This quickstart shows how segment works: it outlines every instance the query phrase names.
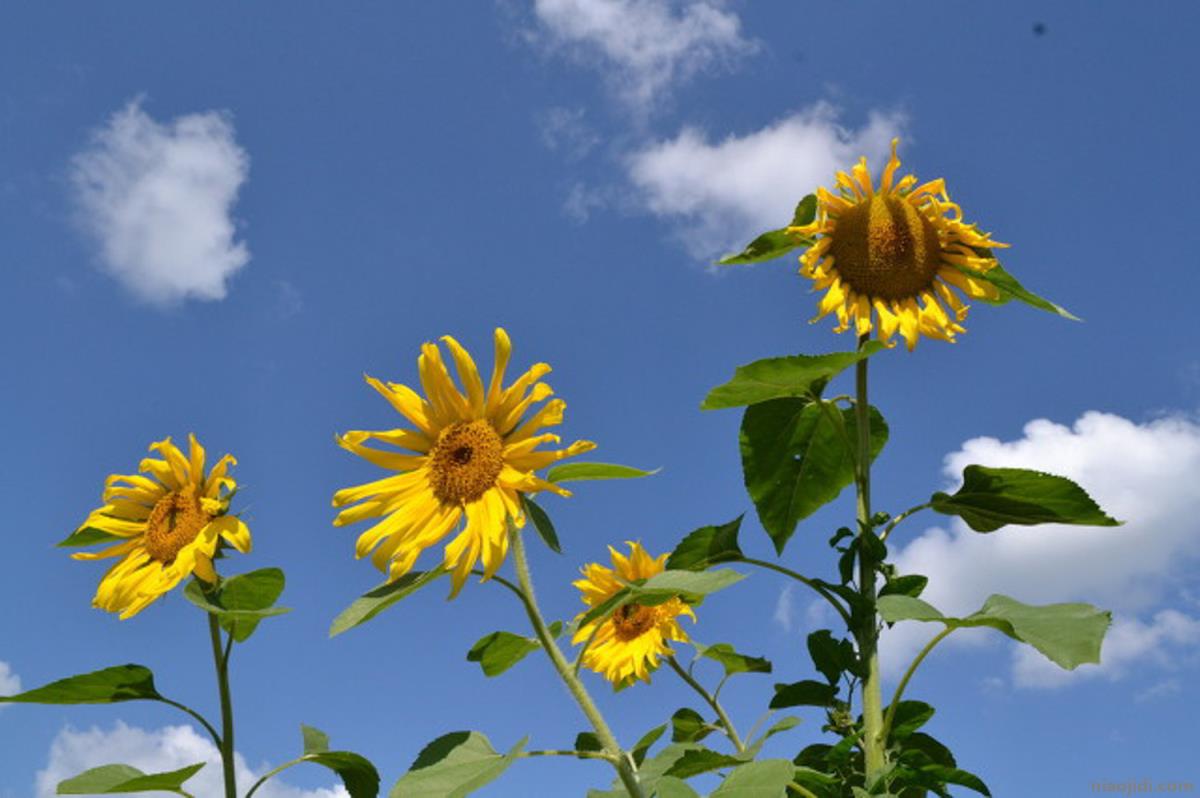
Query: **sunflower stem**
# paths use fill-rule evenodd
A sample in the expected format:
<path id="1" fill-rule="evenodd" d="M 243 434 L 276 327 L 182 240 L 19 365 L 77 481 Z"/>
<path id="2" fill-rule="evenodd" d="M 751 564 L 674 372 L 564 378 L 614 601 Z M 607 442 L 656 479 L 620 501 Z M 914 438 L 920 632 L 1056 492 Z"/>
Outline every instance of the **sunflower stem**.
<path id="1" fill-rule="evenodd" d="M 873 785 L 886 767 L 886 747 L 882 737 L 883 721 L 878 644 L 879 630 L 876 609 L 876 561 L 867 554 L 866 535 L 874 536 L 870 505 L 870 417 L 868 399 L 868 364 L 865 358 L 856 364 L 856 398 L 855 405 L 857 440 L 856 475 L 857 517 L 859 528 L 859 589 L 863 607 L 862 617 L 855 633 L 859 646 L 859 654 L 867 670 L 861 689 L 864 732 L 862 741 L 865 765 L 866 787 Z M 869 334 L 859 335 L 858 349 L 862 350 L 870 338 Z"/>
<path id="2" fill-rule="evenodd" d="M 209 613 L 208 618 L 210 635 L 219 691 L 222 721 L 222 730 L 220 738 L 220 747 L 224 776 L 224 790 L 226 798 L 237 798 L 237 793 L 234 763 L 234 733 L 231 695 L 228 674 L 228 650 L 223 649 L 221 638 L 221 628 L 215 615 Z"/>
<path id="3" fill-rule="evenodd" d="M 558 646 L 548 628 L 537 604 L 522 536 L 515 526 L 509 523 L 509 536 L 515 568 L 521 590 L 526 611 L 535 633 L 563 682 L 592 725 L 605 751 L 612 755 L 614 767 L 631 798 L 645 798 L 645 793 L 638 779 L 636 765 L 631 757 L 620 746 L 603 716 Z"/>
<path id="4" fill-rule="evenodd" d="M 745 753 L 746 747 L 726 712 L 714 694 L 710 694 L 699 682 L 680 666 L 674 656 L 666 658 L 667 663 L 680 677 L 686 683 L 695 690 L 716 713 L 725 731 L 726 735 L 733 744 L 738 754 Z"/>

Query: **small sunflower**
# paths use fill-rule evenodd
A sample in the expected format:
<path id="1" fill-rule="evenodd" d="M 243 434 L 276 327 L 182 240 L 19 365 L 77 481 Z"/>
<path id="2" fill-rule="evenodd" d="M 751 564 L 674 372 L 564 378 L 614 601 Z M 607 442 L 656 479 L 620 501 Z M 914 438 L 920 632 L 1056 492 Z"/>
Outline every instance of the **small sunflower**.
<path id="1" fill-rule="evenodd" d="M 505 389 L 503 382 L 512 347 L 507 333 L 498 327 L 494 333 L 495 361 L 490 383 L 486 388 L 470 355 L 453 337 L 443 336 L 466 394 L 457 389 L 435 344 L 423 344 L 417 367 L 425 398 L 405 386 L 365 376 L 367 383 L 377 391 L 415 428 L 380 431 L 350 431 L 336 438 L 339 445 L 374 464 L 400 473 L 374 482 L 338 491 L 333 498 L 333 507 L 345 507 L 333 521 L 336 527 L 371 518 L 383 518 L 357 538 L 356 557 L 372 554 L 372 562 L 393 581 L 410 571 L 421 552 L 451 534 L 465 518 L 465 524 L 444 550 L 443 566 L 452 572 L 452 596 L 458 593 L 475 564 L 482 558 L 485 579 L 491 578 L 507 556 L 509 517 L 519 529 L 525 522 L 519 494 L 547 491 L 566 497 L 570 492 L 533 474 L 560 459 L 595 449 L 591 441 L 578 441 L 561 450 L 536 450 L 542 444 L 559 444 L 559 436 L 539 431 L 562 422 L 566 403 L 556 397 L 535 410 L 531 407 L 554 394 L 540 379 L 552 370 L 548 364 L 537 363 Z M 364 445 L 371 440 L 416 453 L 408 454 Z"/>
<path id="2" fill-rule="evenodd" d="M 673 598 L 661 604 L 650 606 L 627 604 L 618 609 L 611 617 L 582 626 L 573 637 L 573 645 L 592 639 L 584 654 L 583 665 L 601 674 L 616 686 L 626 685 L 638 679 L 649 681 L 651 672 L 657 668 L 659 656 L 672 656 L 668 641 L 688 642 L 688 637 L 677 619 L 684 615 L 696 620 L 691 607 L 679 598 Z M 589 608 L 601 604 L 624 588 L 624 582 L 649 578 L 663 571 L 668 554 L 653 559 L 638 542 L 626 542 L 631 551 L 627 557 L 610 546 L 612 569 L 593 562 L 582 569 L 584 578 L 573 583 L 581 592 L 583 601 Z"/>
<path id="3" fill-rule="evenodd" d="M 814 280 L 814 290 L 826 290 L 813 322 L 833 312 L 839 321 L 835 331 L 840 333 L 853 326 L 860 336 L 875 330 L 885 345 L 898 330 L 911 352 L 921 335 L 953 342 L 968 309 L 953 288 L 972 298 L 994 300 L 1000 296 L 994 285 L 978 277 L 998 264 L 981 250 L 1006 246 L 962 220 L 962 209 L 950 200 L 942 178 L 919 185 L 912 174 L 893 182 L 900 163 L 896 153 L 898 140 L 894 140 L 878 189 L 874 189 L 864 156 L 852 169 L 852 176 L 840 171 L 836 175 L 838 195 L 818 187 L 816 218 L 811 224 L 787 228 L 790 233 L 820 237 L 801 257 L 801 274 Z"/>
<path id="4" fill-rule="evenodd" d="M 212 561 L 223 540 L 242 553 L 251 550 L 251 537 L 247 526 L 236 516 L 228 515 L 229 499 L 237 484 L 226 472 L 237 462 L 230 454 L 222 457 L 205 477 L 205 451 L 194 435 L 189 435 L 190 450 L 187 458 L 168 438 L 150 445 L 149 450 L 158 452 L 164 459 L 143 458 L 138 471 L 148 476 L 114 474 L 107 477 L 102 497 L 105 504 L 90 513 L 78 531 L 91 528 L 126 540 L 102 551 L 73 553 L 72 558 L 83 560 L 122 557 L 102 578 L 92 604 L 109 612 L 119 612 L 122 620 L 133 616 L 192 574 L 211 584 L 218 580 Z"/>

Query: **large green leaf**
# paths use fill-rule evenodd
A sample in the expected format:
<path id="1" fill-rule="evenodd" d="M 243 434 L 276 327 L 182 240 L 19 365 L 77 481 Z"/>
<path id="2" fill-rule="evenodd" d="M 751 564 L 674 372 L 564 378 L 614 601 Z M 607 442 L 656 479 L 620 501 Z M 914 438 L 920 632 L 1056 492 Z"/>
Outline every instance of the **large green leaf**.
<path id="1" fill-rule="evenodd" d="M 940 492 L 933 494 L 931 507 L 941 513 L 960 516 L 976 532 L 990 532 L 1009 524 L 1032 525 L 1049 523 L 1103 526 L 1114 526 L 1120 523 L 1106 514 L 1084 490 L 1070 479 L 1033 470 L 1013 468 L 992 468 L 969 464 L 964 470 L 962 486 L 953 495 Z"/>
<path id="2" fill-rule="evenodd" d="M 329 634 L 333 637 L 370 620 L 386 609 L 435 580 L 449 573 L 442 565 L 425 572 L 411 572 L 393 582 L 380 584 L 357 599 L 334 619 Z"/>
<path id="3" fill-rule="evenodd" d="M 155 689 L 152 672 L 143 666 L 131 664 L 107 668 L 58 680 L 37 688 L 14 695 L 0 696 L 0 703 L 79 704 L 97 704 L 114 703 L 133 700 L 161 700 L 162 696 Z"/>
<path id="4" fill-rule="evenodd" d="M 643 763 L 638 771 L 638 778 L 646 794 L 651 796 L 655 793 L 667 770 L 679 760 L 686 752 L 699 748 L 698 744 L 685 742 L 673 742 Z M 589 790 L 586 798 L 628 798 L 628 793 L 622 785 L 619 779 L 615 779 L 609 790 Z"/>
<path id="5" fill-rule="evenodd" d="M 708 410 L 752 405 L 775 399 L 819 396 L 828 381 L 849 367 L 883 349 L 883 345 L 877 341 L 871 341 L 858 351 L 833 353 L 815 356 L 801 355 L 763 359 L 736 368 L 734 377 L 730 381 L 711 390 L 701 405 L 701 409 Z"/>
<path id="6" fill-rule="evenodd" d="M 82 527 L 69 535 L 57 544 L 58 547 L 78 547 L 94 545 L 100 543 L 113 543 L 123 541 L 128 539 L 93 527 Z"/>
<path id="7" fill-rule="evenodd" d="M 718 526 L 708 526 L 697 529 L 685 537 L 675 548 L 668 558 L 666 568 L 672 570 L 704 570 L 716 564 L 743 559 L 743 553 L 738 544 L 738 534 L 743 515 L 728 523 Z"/>
<path id="8" fill-rule="evenodd" d="M 811 680 L 803 680 L 789 684 L 775 683 L 775 695 L 768 706 L 772 709 L 777 709 L 798 706 L 807 706 L 830 707 L 835 702 L 838 691 L 837 686 Z"/>
<path id="9" fill-rule="evenodd" d="M 574 481 L 622 479 L 637 478 L 658 474 L 659 468 L 649 471 L 622 465 L 602 463 L 573 462 L 552 467 L 547 473 L 546 478 L 548 482 L 559 483 Z"/>
<path id="10" fill-rule="evenodd" d="M 491 677 L 503 673 L 533 651 L 541 647 L 538 640 L 503 631 L 496 631 L 485 636 L 476 642 L 467 654 L 468 661 L 479 662 L 485 675 Z"/>
<path id="11" fill-rule="evenodd" d="M 377 770 L 371 762 L 359 754 L 347 751 L 323 751 L 304 754 L 299 761 L 320 765 L 338 774 L 351 798 L 376 798 L 379 792 L 380 778 Z"/>
<path id="12" fill-rule="evenodd" d="M 1034 293 L 1026 288 L 998 263 L 985 273 L 957 266 L 953 267 L 967 276 L 990 283 L 999 290 L 999 297 L 993 300 L 981 297 L 979 300 L 990 304 L 1001 305 L 1015 299 L 1036 308 L 1076 321 L 1081 320 L 1061 306 Z M 990 250 L 981 250 L 981 254 L 992 256 Z"/>
<path id="13" fill-rule="evenodd" d="M 787 227 L 766 232 L 758 236 L 739 252 L 726 255 L 717 261 L 718 265 L 740 265 L 757 263 L 771 260 L 780 257 L 797 248 L 811 245 L 814 241 L 810 238 L 787 232 Z M 811 223 L 815 217 L 817 202 L 815 195 L 809 194 L 798 203 L 790 226 L 802 226 Z"/>
<path id="14" fill-rule="evenodd" d="M 623 605 L 630 603 L 649 605 L 661 604 L 677 596 L 690 604 L 699 604 L 707 595 L 725 588 L 743 579 L 743 575 L 729 569 L 717 569 L 703 572 L 692 571 L 666 570 L 645 580 L 640 580 L 619 591 L 604 602 L 594 607 L 575 622 L 576 627 L 582 627 L 601 617 L 606 617 Z"/>
<path id="15" fill-rule="evenodd" d="M 739 673 L 771 673 L 773 664 L 765 658 L 746 655 L 737 652 L 730 644 L 722 643 L 705 646 L 692 641 L 700 656 L 718 662 L 723 666 L 726 677 Z"/>
<path id="16" fill-rule="evenodd" d="M 946 617 L 931 605 L 919 599 L 900 595 L 881 597 L 877 605 L 880 616 L 886 621 L 914 620 L 926 622 L 940 622 L 951 628 L 986 627 L 994 628 L 1014 639 L 1031 645 L 1061 667 L 1071 670 L 1084 663 L 1099 663 L 1101 644 L 1111 621 L 1111 613 L 1083 603 L 1063 603 L 1039 606 L 1029 605 L 999 594 L 990 596 L 979 611 L 963 618 Z"/>
<path id="17" fill-rule="evenodd" d="M 498 753 L 485 736 L 477 732 L 464 732 L 448 733 L 429 743 L 420 753 L 408 772 L 396 782 L 389 794 L 390 798 L 461 798 L 495 780 L 509 767 L 523 748 L 526 741 L 521 739 L 506 755 Z"/>
<path id="18" fill-rule="evenodd" d="M 686 752 L 666 771 L 666 775 L 682 779 L 692 778 L 697 775 L 740 765 L 744 762 L 737 757 L 724 754 L 704 748 L 698 748 Z"/>
<path id="19" fill-rule="evenodd" d="M 849 446 L 857 440 L 857 424 L 854 411 L 799 399 L 777 399 L 748 407 L 741 426 L 740 440 L 745 486 L 755 505 L 760 522 L 781 554 L 798 523 L 838 496 L 854 479 L 854 453 Z M 870 410 L 870 438 L 872 459 L 881 451 L 888 437 L 888 428 L 881 414 L 873 406 Z"/>
<path id="20" fill-rule="evenodd" d="M 807 638 L 807 648 L 815 667 L 831 685 L 839 684 L 843 672 L 854 672 L 856 665 L 856 655 L 853 644 L 849 640 L 833 638 L 831 630 L 823 629 L 811 633 Z"/>
<path id="21" fill-rule="evenodd" d="M 522 506 L 526 514 L 532 522 L 535 529 L 547 547 L 558 554 L 562 554 L 562 549 L 555 529 L 547 513 L 535 502 L 524 493 L 519 493 Z"/>
<path id="22" fill-rule="evenodd" d="M 785 794 L 788 784 L 792 781 L 795 767 L 791 761 L 780 759 L 766 759 L 740 765 L 731 771 L 709 798 L 782 798 Z"/>
<path id="23" fill-rule="evenodd" d="M 206 592 L 199 581 L 195 580 L 188 584 L 184 591 L 185 597 L 192 603 L 217 617 L 221 627 L 231 634 L 235 641 L 244 642 L 253 634 L 262 619 L 290 612 L 290 608 L 274 606 L 286 585 L 283 570 L 276 568 L 266 568 L 235 576 L 222 580 L 215 590 Z"/>
<path id="24" fill-rule="evenodd" d="M 699 794 L 681 779 L 671 776 L 663 776 L 658 781 L 656 785 L 655 798 L 700 798 Z"/>
<path id="25" fill-rule="evenodd" d="M 206 763 L 198 763 L 173 771 L 147 774 L 129 765 L 113 764 L 90 769 L 74 777 L 64 780 L 57 785 L 57 795 L 85 795 L 164 791 L 172 792 L 182 796 L 190 796 L 182 788 L 184 783 L 204 767 Z"/>

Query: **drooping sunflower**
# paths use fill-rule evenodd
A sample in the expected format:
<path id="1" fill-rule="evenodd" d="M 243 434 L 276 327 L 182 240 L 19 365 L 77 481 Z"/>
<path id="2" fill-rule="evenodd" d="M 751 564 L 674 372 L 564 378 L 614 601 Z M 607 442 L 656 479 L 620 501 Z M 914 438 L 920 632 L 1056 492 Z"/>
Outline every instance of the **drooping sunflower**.
<path id="1" fill-rule="evenodd" d="M 400 473 L 373 482 L 339 491 L 333 497 L 333 507 L 345 507 L 333 521 L 336 527 L 371 518 L 383 518 L 357 538 L 356 557 L 371 555 L 374 566 L 387 573 L 389 583 L 407 573 L 421 553 L 461 527 L 444 551 L 443 566 L 452 572 L 452 596 L 456 595 L 478 561 L 482 560 L 485 580 L 492 577 L 506 558 L 508 518 L 520 529 L 526 521 L 519 494 L 547 491 L 566 497 L 570 492 L 537 476 L 534 472 L 564 458 L 592 450 L 596 444 L 580 440 L 561 450 L 538 450 L 539 445 L 561 443 L 559 436 L 540 430 L 562 423 L 566 403 L 556 397 L 535 410 L 532 406 L 551 397 L 554 391 L 540 379 L 552 370 L 548 364 L 538 362 L 506 388 L 502 385 L 511 353 L 511 340 L 502 328 L 494 333 L 495 362 L 489 385 L 485 387 L 472 357 L 452 336 L 443 337 L 465 391 L 460 392 L 446 368 L 440 349 L 432 343 L 423 344 L 417 368 L 425 397 L 400 384 L 382 382 L 370 376 L 364 377 L 414 428 L 379 431 L 350 431 L 337 437 L 338 445 L 374 464 Z M 371 440 L 414 453 L 410 454 L 365 445 Z"/>
<path id="2" fill-rule="evenodd" d="M 691 607 L 678 597 L 657 605 L 645 606 L 631 603 L 620 607 L 611 617 L 580 626 L 571 643 L 578 644 L 591 640 L 583 656 L 583 665 L 601 674 L 617 687 L 639 679 L 649 682 L 651 672 L 658 667 L 658 657 L 673 655 L 668 641 L 687 642 L 688 636 L 679 623 L 680 615 L 696 619 Z M 581 591 L 583 602 L 590 608 L 603 603 L 624 588 L 623 582 L 648 578 L 664 571 L 668 553 L 653 559 L 638 542 L 627 542 L 631 552 L 626 556 L 609 546 L 612 568 L 594 562 L 581 568 L 584 578 L 572 583 Z"/>
<path id="3" fill-rule="evenodd" d="M 837 194 L 818 187 L 816 217 L 811 224 L 787 228 L 792 233 L 819 238 L 801 257 L 801 274 L 814 280 L 814 290 L 826 290 L 813 322 L 833 312 L 837 319 L 836 333 L 853 327 L 860 336 L 874 330 L 886 345 L 898 330 L 911 351 L 921 336 L 954 342 L 968 309 L 954 289 L 971 298 L 994 300 L 1000 296 L 995 286 L 977 276 L 994 268 L 998 262 L 981 251 L 1006 246 L 962 220 L 962 209 L 950 200 L 941 177 L 918 186 L 913 174 L 894 180 L 900 162 L 896 153 L 898 142 L 895 138 L 878 188 L 874 188 L 864 157 L 848 173 L 836 172 Z"/>
<path id="4" fill-rule="evenodd" d="M 93 606 L 119 614 L 122 620 L 133 616 L 192 574 L 211 584 L 218 580 L 212 561 L 224 541 L 240 552 L 249 552 L 252 544 L 248 528 L 238 517 L 228 514 L 229 499 L 237 485 L 227 470 L 237 462 L 232 455 L 224 455 L 205 476 L 205 451 L 194 435 L 189 435 L 189 452 L 187 458 L 168 438 L 151 444 L 148 450 L 159 453 L 163 459 L 147 457 L 138 466 L 142 475 L 109 475 L 102 496 L 104 505 L 92 511 L 75 534 L 79 535 L 89 528 L 124 541 L 98 552 L 76 552 L 71 557 L 81 560 L 123 557 L 103 576 L 93 600 Z"/>

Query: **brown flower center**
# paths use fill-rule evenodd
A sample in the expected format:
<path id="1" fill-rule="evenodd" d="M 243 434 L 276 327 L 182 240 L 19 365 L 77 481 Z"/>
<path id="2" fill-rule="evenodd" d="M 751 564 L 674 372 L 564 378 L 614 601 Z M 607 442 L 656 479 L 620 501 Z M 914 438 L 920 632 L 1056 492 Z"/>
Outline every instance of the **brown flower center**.
<path id="1" fill-rule="evenodd" d="M 200 532 L 211 520 L 211 516 L 203 510 L 194 486 L 187 486 L 182 490 L 169 493 L 158 500 L 149 515 L 144 541 L 145 547 L 152 559 L 164 564 L 172 563 L 180 551 L 195 539 Z"/>
<path id="2" fill-rule="evenodd" d="M 834 267 L 844 282 L 858 294 L 892 300 L 913 297 L 930 287 L 941 263 L 941 251 L 936 228 L 920 211 L 907 201 L 897 196 L 877 194 L 840 214 L 837 219 L 829 251 L 834 260 Z"/>
<path id="3" fill-rule="evenodd" d="M 624 643 L 636 639 L 649 630 L 657 623 L 657 612 L 655 608 L 636 604 L 626 604 L 615 611 L 612 617 L 616 637 Z"/>
<path id="4" fill-rule="evenodd" d="M 431 452 L 431 482 L 434 495 L 440 502 L 457 504 L 476 501 L 488 490 L 494 486 L 504 464 L 502 439 L 487 420 L 457 423 L 443 430 Z"/>

